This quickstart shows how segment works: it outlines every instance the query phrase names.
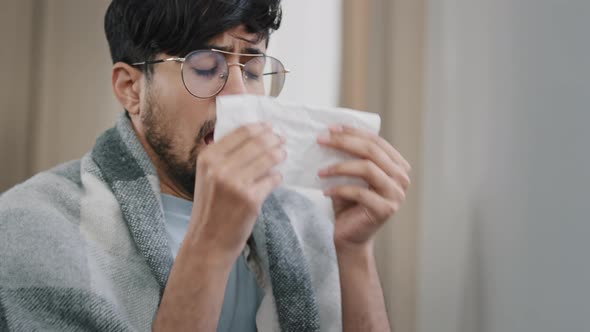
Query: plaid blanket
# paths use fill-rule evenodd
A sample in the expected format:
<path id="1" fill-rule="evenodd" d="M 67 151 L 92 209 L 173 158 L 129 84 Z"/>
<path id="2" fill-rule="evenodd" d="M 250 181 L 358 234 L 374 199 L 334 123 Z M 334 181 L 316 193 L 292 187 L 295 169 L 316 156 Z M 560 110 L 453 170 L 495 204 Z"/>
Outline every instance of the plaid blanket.
<path id="1" fill-rule="evenodd" d="M 136 136 L 127 117 L 122 113 L 115 127 L 108 130 L 98 139 L 93 149 L 80 160 L 67 163 L 38 175 L 0 195 L 0 331 L 150 331 L 173 261 L 167 238 L 157 175 L 154 167 Z M 341 315 L 338 270 L 332 238 L 332 224 L 304 197 L 286 189 L 278 189 L 266 200 L 253 232 L 259 277 L 266 292 L 256 318 L 259 331 L 341 331 Z"/>

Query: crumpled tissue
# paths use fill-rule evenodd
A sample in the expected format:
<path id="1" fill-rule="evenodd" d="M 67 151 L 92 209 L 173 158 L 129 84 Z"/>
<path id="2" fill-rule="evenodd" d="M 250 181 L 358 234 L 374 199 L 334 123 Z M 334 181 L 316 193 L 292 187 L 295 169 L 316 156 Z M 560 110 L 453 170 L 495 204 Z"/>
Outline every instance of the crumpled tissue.
<path id="1" fill-rule="evenodd" d="M 216 142 L 224 136 L 241 126 L 246 124 L 265 121 L 272 124 L 273 130 L 286 138 L 285 146 L 287 153 L 287 160 L 275 168 L 283 175 L 283 184 L 292 187 L 299 187 L 305 189 L 316 189 L 325 190 L 337 185 L 354 184 L 367 186 L 365 182 L 357 178 L 345 177 L 320 178 L 317 174 L 319 170 L 355 157 L 346 153 L 317 144 L 317 137 L 321 135 L 329 135 L 329 127 L 336 125 L 345 125 L 366 129 L 378 135 L 380 127 L 380 117 L 376 114 L 341 108 L 318 107 L 280 101 L 274 98 L 261 96 L 245 95 L 217 96 L 216 105 L 217 119 L 214 136 Z"/>

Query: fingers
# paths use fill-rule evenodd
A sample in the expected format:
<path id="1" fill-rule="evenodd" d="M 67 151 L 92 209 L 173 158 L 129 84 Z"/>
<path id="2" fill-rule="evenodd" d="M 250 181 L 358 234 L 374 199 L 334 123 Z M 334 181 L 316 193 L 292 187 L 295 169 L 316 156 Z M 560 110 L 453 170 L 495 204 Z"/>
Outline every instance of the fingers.
<path id="1" fill-rule="evenodd" d="M 284 147 L 285 139 L 277 135 L 272 131 L 272 127 L 265 123 L 258 123 L 243 126 L 237 129 L 205 150 L 199 158 L 209 161 L 208 165 L 215 168 L 217 173 L 230 177 L 239 182 L 252 185 L 262 177 L 267 176 L 272 168 L 286 159 L 286 154 Z"/>
<path id="2" fill-rule="evenodd" d="M 389 157 L 404 168 L 406 172 L 411 172 L 411 166 L 407 160 L 392 146 L 386 140 L 381 137 L 366 130 L 361 129 L 348 126 L 342 126 L 342 133 L 348 134 L 368 139 L 375 143 L 387 153 Z M 338 132 L 338 128 L 334 131 Z"/>
<path id="3" fill-rule="evenodd" d="M 394 171 L 392 175 L 387 174 L 373 162 L 365 159 L 356 159 L 337 164 L 322 170 L 317 174 L 321 177 L 342 176 L 358 177 L 362 179 L 383 196 L 393 198 L 399 196 L 400 191 L 402 193 L 410 186 L 410 180 L 406 172 L 397 164 L 392 165 Z"/>
<path id="4" fill-rule="evenodd" d="M 362 179 L 369 184 L 369 188 L 348 185 L 335 187 L 325 192 L 326 195 L 338 200 L 352 202 L 352 208 L 357 210 L 361 208 L 367 213 L 368 220 L 372 223 L 382 223 L 398 211 L 401 205 L 406 199 L 406 191 L 411 183 L 408 173 L 411 169 L 410 164 L 386 141 L 380 137 L 366 130 L 344 126 L 337 126 L 330 129 L 330 135 L 319 137 L 317 142 L 322 145 L 336 149 L 354 156 L 358 159 L 343 162 L 324 169 L 319 172 L 320 177 L 343 176 L 348 176 Z"/>
<path id="5" fill-rule="evenodd" d="M 251 181 L 256 182 L 262 177 L 268 174 L 271 169 L 286 160 L 287 156 L 286 152 L 282 146 L 278 146 L 262 154 L 257 158 L 249 163 L 250 164 L 244 166 L 241 172 L 241 175 L 244 181 Z"/>
<path id="6" fill-rule="evenodd" d="M 373 161 L 375 164 L 390 176 L 394 173 L 393 162 L 385 152 L 375 143 L 369 140 L 349 135 L 331 135 L 328 137 L 320 137 L 318 140 L 319 143 L 348 153 L 361 158 Z"/>
<path id="7" fill-rule="evenodd" d="M 258 179 L 253 188 L 253 194 L 258 201 L 262 201 L 275 189 L 282 183 L 283 179 L 282 175 L 277 172 L 268 172 L 266 175 Z"/>
<path id="8" fill-rule="evenodd" d="M 262 122 L 264 123 L 254 123 L 242 126 L 233 131 L 214 144 L 215 153 L 223 155 L 231 153 L 234 150 L 238 148 L 250 139 L 255 137 L 263 133 L 268 132 L 272 130 L 270 124 Z"/>
<path id="9" fill-rule="evenodd" d="M 392 200 L 388 199 L 369 189 L 351 185 L 344 185 L 335 187 L 326 191 L 325 195 L 334 199 L 339 198 L 348 201 L 355 202 L 366 208 L 370 218 L 372 222 L 383 222 L 397 212 L 405 198 L 404 194 L 398 199 Z"/>
<path id="10" fill-rule="evenodd" d="M 373 160 L 389 174 L 388 170 L 382 167 L 387 163 L 386 158 L 401 166 L 407 172 L 411 171 L 411 166 L 403 156 L 384 139 L 375 134 L 363 129 L 346 126 L 336 126 L 330 129 L 330 136 L 319 139 L 320 144 L 327 145 L 350 153 L 363 158 Z"/>
<path id="11" fill-rule="evenodd" d="M 244 174 L 243 169 L 252 163 L 256 163 L 260 159 L 267 159 L 270 163 L 270 164 L 282 161 L 281 157 L 285 139 L 275 134 L 270 130 L 258 135 L 251 137 L 229 155 L 224 163 L 224 165 L 230 172 Z M 264 163 L 258 163 L 261 167 L 267 165 Z M 274 164 L 266 168 L 267 172 Z"/>

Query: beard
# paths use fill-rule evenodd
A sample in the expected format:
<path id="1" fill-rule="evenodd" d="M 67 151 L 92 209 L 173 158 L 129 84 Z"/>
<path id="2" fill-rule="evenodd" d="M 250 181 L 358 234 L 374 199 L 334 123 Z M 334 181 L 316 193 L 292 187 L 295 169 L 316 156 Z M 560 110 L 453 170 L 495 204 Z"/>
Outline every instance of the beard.
<path id="1" fill-rule="evenodd" d="M 146 131 L 146 140 L 156 154 L 164 168 L 165 172 L 175 184 L 179 186 L 192 198 L 194 194 L 196 174 L 196 163 L 199 151 L 205 147 L 205 137 L 212 131 L 215 126 L 215 119 L 211 120 L 207 120 L 202 124 L 191 145 L 188 155 L 179 155 L 179 150 L 174 149 L 174 142 L 173 138 L 174 128 L 170 127 L 170 122 L 163 118 L 164 111 L 157 102 L 153 99 L 149 90 L 146 97 L 146 108 L 141 118 Z"/>

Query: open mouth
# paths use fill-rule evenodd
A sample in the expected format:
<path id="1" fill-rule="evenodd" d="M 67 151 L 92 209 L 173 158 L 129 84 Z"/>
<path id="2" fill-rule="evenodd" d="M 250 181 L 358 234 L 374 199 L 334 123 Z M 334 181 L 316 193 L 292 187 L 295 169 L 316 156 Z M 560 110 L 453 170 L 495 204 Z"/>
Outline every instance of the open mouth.
<path id="1" fill-rule="evenodd" d="M 208 120 L 203 123 L 197 135 L 197 139 L 203 140 L 198 143 L 202 142 L 206 145 L 213 144 L 214 142 L 214 138 L 215 126 L 216 122 L 215 119 L 211 119 L 213 120 Z"/>
<path id="2" fill-rule="evenodd" d="M 206 145 L 208 145 L 214 143 L 214 129 L 213 129 L 204 137 L 204 141 Z"/>

